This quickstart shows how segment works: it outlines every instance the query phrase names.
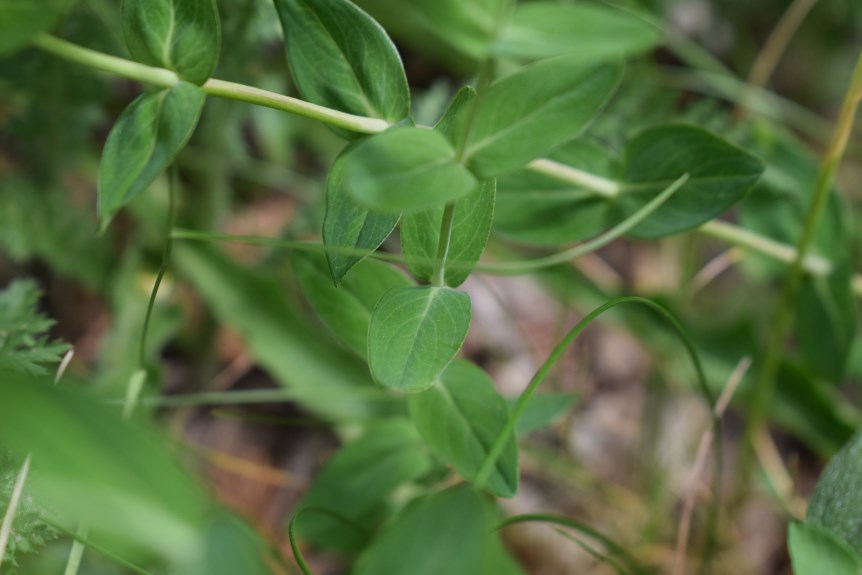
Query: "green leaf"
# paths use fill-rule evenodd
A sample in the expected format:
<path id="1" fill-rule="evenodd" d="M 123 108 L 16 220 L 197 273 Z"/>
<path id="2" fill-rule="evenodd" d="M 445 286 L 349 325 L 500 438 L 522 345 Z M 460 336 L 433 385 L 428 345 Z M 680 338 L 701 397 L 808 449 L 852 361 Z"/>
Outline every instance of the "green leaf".
<path id="1" fill-rule="evenodd" d="M 32 476 L 39 479 L 28 484 L 32 494 L 69 529 L 80 523 L 89 526 L 89 538 L 120 556 L 155 557 L 178 563 L 195 552 L 200 541 L 199 531 L 204 527 L 209 503 L 200 488 L 175 461 L 163 437 L 120 418 L 119 411 L 73 391 L 72 385 L 52 386 L 50 379 L 40 380 L 6 375 L 0 378 L 0 434 L 5 445 L 18 454 L 32 453 Z"/>
<path id="2" fill-rule="evenodd" d="M 855 302 L 852 290 L 852 272 L 849 266 L 839 266 L 828 276 L 809 276 L 805 278 L 797 303 L 797 337 L 801 353 L 808 368 L 816 375 L 826 378 L 835 383 L 840 383 L 844 375 L 856 330 L 856 313 Z"/>
<path id="3" fill-rule="evenodd" d="M 271 575 L 272 571 L 265 559 L 268 554 L 267 546 L 258 534 L 249 526 L 229 513 L 220 510 L 207 526 L 201 535 L 202 541 L 198 552 L 171 570 L 171 575 L 235 575 L 241 573 L 245 575 Z"/>
<path id="4" fill-rule="evenodd" d="M 829 463 L 820 478 L 810 501 L 807 513 L 807 522 L 826 530 L 853 548 L 857 553 L 862 554 L 862 433 L 857 433 L 839 452 Z"/>
<path id="5" fill-rule="evenodd" d="M 37 2 L 32 0 L 4 0 L 0 5 L 0 55 L 12 52 L 25 46 L 34 36 L 53 27 L 70 8 L 76 0 L 41 0 Z"/>
<path id="6" fill-rule="evenodd" d="M 291 262 L 301 289 L 316 313 L 338 338 L 345 342 L 351 349 L 362 357 L 366 356 L 368 348 L 368 331 L 373 309 L 382 296 L 391 288 L 408 286 L 412 283 L 404 274 L 389 265 L 373 260 L 366 260 L 358 264 L 338 288 L 333 286 L 323 257 L 316 254 L 310 254 L 297 251 L 292 254 Z"/>
<path id="7" fill-rule="evenodd" d="M 103 152 L 98 185 L 98 209 L 104 230 L 115 214 L 151 184 L 160 173 L 167 168 L 189 140 L 196 125 L 205 100 L 205 94 L 193 84 L 181 82 L 170 88 L 142 94 L 125 109 L 109 133 Z"/>
<path id="8" fill-rule="evenodd" d="M 453 227 L 451 231 L 450 244 L 445 263 L 445 284 L 455 288 L 465 281 L 480 258 L 487 243 L 493 219 L 496 192 L 495 179 L 483 181 L 471 194 L 455 202 Z M 420 280 L 431 280 L 439 241 L 444 208 L 440 206 L 429 210 L 406 214 L 401 219 L 401 235 L 402 247 L 411 273 Z"/>
<path id="9" fill-rule="evenodd" d="M 251 355 L 302 405 L 311 412 L 329 420 L 355 419 L 386 413 L 392 401 L 372 385 L 365 365 L 352 354 L 333 345 L 309 323 L 302 319 L 286 298 L 284 287 L 273 279 L 271 270 L 256 270 L 237 264 L 211 246 L 188 244 L 174 245 L 172 260 L 212 309 L 217 318 L 233 329 L 244 341 Z"/>
<path id="10" fill-rule="evenodd" d="M 671 124 L 647 129 L 636 136 L 626 145 L 625 154 L 626 158 L 622 192 L 618 200 L 626 217 L 635 212 L 658 193 L 683 174 L 688 173 L 690 178 L 679 191 L 628 235 L 641 238 L 655 238 L 689 230 L 719 215 L 744 197 L 764 171 L 763 164 L 756 157 L 701 128 L 680 124 Z"/>
<path id="11" fill-rule="evenodd" d="M 293 77 L 304 98 L 311 102 L 353 114 L 383 119 L 395 123 L 408 117 L 410 102 L 408 83 L 397 50 L 382 27 L 363 11 L 347 0 L 275 0 L 284 31 L 286 53 Z"/>
<path id="12" fill-rule="evenodd" d="M 524 169 L 498 179 L 494 221 L 495 231 L 518 242 L 534 245 L 551 246 L 572 243 L 594 236 L 622 220 L 614 202 L 592 191 L 547 175 Z M 551 155 L 550 159 L 595 175 L 615 180 L 619 175 L 621 169 L 618 160 L 604 148 L 586 141 L 574 140 Z"/>
<path id="13" fill-rule="evenodd" d="M 536 394 L 530 397 L 516 424 L 516 432 L 519 437 L 552 425 L 562 418 L 576 403 L 578 399 L 577 395 L 570 393 L 546 393 L 544 394 Z M 505 398 L 510 409 L 514 407 L 518 400 L 517 397 Z"/>
<path id="14" fill-rule="evenodd" d="M 31 280 L 17 279 L 0 292 L 0 373 L 7 372 L 34 375 L 46 374 L 45 364 L 58 364 L 69 346 L 62 343 L 49 341 L 46 334 L 55 322 L 38 312 L 38 304 L 42 294 L 37 284 Z"/>
<path id="15" fill-rule="evenodd" d="M 492 536 L 492 525 L 480 495 L 469 487 L 462 485 L 418 499 L 407 506 L 371 546 L 360 557 L 354 571 L 355 575 L 438 575 L 442 573 L 449 575 L 474 575 L 482 571 L 486 541 Z"/>
<path id="16" fill-rule="evenodd" d="M 638 54 L 654 48 L 661 40 L 661 32 L 658 26 L 628 11 L 617 9 L 611 6 L 585 3 L 568 4 L 546 1 L 539 1 L 518 5 L 511 21 L 503 30 L 493 49 L 499 56 L 529 59 L 540 59 L 566 54 L 577 55 L 583 62 L 594 62 Z"/>
<path id="17" fill-rule="evenodd" d="M 395 213 L 426 208 L 446 203 L 464 196 L 476 188 L 477 182 L 467 169 L 455 162 L 455 151 L 443 135 L 436 131 L 410 127 L 399 127 L 361 141 L 344 156 L 344 177 L 349 192 L 359 203 L 382 213 Z"/>
<path id="18" fill-rule="evenodd" d="M 792 522 L 788 531 L 788 548 L 792 559 L 793 573 L 797 575 L 819 575 L 827 573 L 831 575 L 859 575 L 862 571 L 862 557 L 852 548 L 826 531 L 810 523 Z"/>
<path id="19" fill-rule="evenodd" d="M 421 393 L 412 395 L 409 400 L 410 415 L 419 433 L 432 451 L 466 480 L 472 481 L 487 456 L 490 447 L 504 429 L 509 416 L 509 410 L 504 399 L 495 390 L 493 383 L 479 367 L 468 361 L 456 360 L 443 373 L 438 384 Z M 510 438 L 486 484 L 488 490 L 499 497 L 512 497 L 517 493 L 519 481 L 518 452 L 513 433 Z"/>
<path id="20" fill-rule="evenodd" d="M 139 62 L 172 70 L 182 79 L 193 84 L 201 85 L 211 76 L 217 65 L 221 41 L 220 20 L 215 0 L 122 0 L 122 26 L 127 46 L 132 56 Z"/>
<path id="21" fill-rule="evenodd" d="M 457 354 L 466 336 L 471 316 L 470 298 L 466 293 L 430 286 L 394 288 L 387 292 L 373 310 L 368 337 L 368 357 L 372 375 L 377 383 L 385 387 L 410 392 L 422 391 L 432 385 Z"/>
<path id="22" fill-rule="evenodd" d="M 484 179 L 510 172 L 539 157 L 548 154 L 569 140 L 574 139 L 610 97 L 619 82 L 621 70 L 619 65 L 585 66 L 576 57 L 564 56 L 538 62 L 494 82 L 484 95 L 469 136 L 465 155 L 473 172 Z"/>
<path id="23" fill-rule="evenodd" d="M 368 523 L 369 516 L 375 513 L 397 487 L 422 476 L 431 468 L 429 453 L 422 446 L 422 442 L 412 424 L 404 419 L 391 419 L 372 426 L 357 440 L 347 445 L 337 452 L 315 478 L 302 504 L 306 507 L 318 507 L 331 510 L 340 516 L 361 525 L 367 529 L 366 537 L 330 515 L 311 509 L 304 512 L 298 524 L 298 531 L 302 538 L 317 546 L 344 552 L 356 552 L 367 544 L 367 536 L 375 525 Z"/>
<path id="24" fill-rule="evenodd" d="M 326 252 L 333 282 L 338 285 L 350 269 L 366 256 L 339 252 L 339 249 L 364 250 L 370 253 L 377 249 L 389 235 L 397 223 L 399 216 L 391 214 L 380 214 L 366 209 L 354 201 L 348 193 L 343 170 L 345 155 L 352 147 L 348 147 L 335 161 L 328 176 L 326 194 L 326 213 L 323 226 L 323 238 L 325 246 L 331 249 Z"/>
<path id="25" fill-rule="evenodd" d="M 457 147 L 459 140 L 464 136 L 468 118 L 477 94 L 476 90 L 470 86 L 464 86 L 455 95 L 444 114 L 433 128 L 445 136 L 453 147 Z"/>

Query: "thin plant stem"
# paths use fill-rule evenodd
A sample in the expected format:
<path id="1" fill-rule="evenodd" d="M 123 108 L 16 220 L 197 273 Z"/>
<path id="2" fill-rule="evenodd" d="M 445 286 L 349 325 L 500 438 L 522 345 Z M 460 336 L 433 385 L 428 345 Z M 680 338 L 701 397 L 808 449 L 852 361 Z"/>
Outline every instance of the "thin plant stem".
<path id="1" fill-rule="evenodd" d="M 454 218 L 456 206 L 456 202 L 450 202 L 445 205 L 441 222 L 440 235 L 436 253 L 431 281 L 432 285 L 440 287 L 445 286 L 445 275 L 446 263 L 450 249 L 452 233 L 454 225 Z"/>
<path id="2" fill-rule="evenodd" d="M 539 159 L 531 162 L 525 166 L 528 170 L 555 178 L 587 189 L 597 195 L 610 199 L 618 197 L 621 191 L 621 186 L 615 181 L 586 172 L 577 168 L 548 159 Z"/>
<path id="3" fill-rule="evenodd" d="M 807 211 L 802 231 L 796 246 L 795 256 L 790 266 L 775 313 L 759 376 L 756 382 L 746 430 L 747 447 L 742 461 L 743 477 L 747 476 L 750 470 L 754 443 L 758 435 L 764 432 L 768 413 L 775 391 L 782 349 L 792 327 L 793 311 L 805 267 L 805 259 L 827 201 L 854 125 L 856 111 L 862 96 L 862 53 L 861 51 L 837 121 L 831 142 L 824 156 Z"/>
<path id="4" fill-rule="evenodd" d="M 210 79 L 200 87 L 207 94 L 264 106 L 306 117 L 355 132 L 372 134 L 381 132 L 389 127 L 389 123 L 382 119 L 359 116 L 338 111 L 284 95 L 241 84 L 215 79 Z M 175 72 L 162 68 L 149 66 L 89 49 L 44 33 L 36 36 L 33 41 L 33 45 L 44 51 L 67 60 L 116 75 L 159 87 L 168 88 L 181 81 Z"/>
<path id="5" fill-rule="evenodd" d="M 794 35 L 818 0 L 794 0 L 784 13 L 776 26 L 768 37 L 762 49 L 759 53 L 746 80 L 747 85 L 740 97 L 733 114 L 734 120 L 738 122 L 744 120 L 748 112 L 748 104 L 751 88 L 762 88 L 768 81 Z"/>
<path id="6" fill-rule="evenodd" d="M 17 476 L 13 488 L 0 529 L 0 568 L 2 566 L 9 539 L 12 531 L 12 526 L 29 472 L 31 460 L 31 456 L 27 455 Z"/>
<path id="7" fill-rule="evenodd" d="M 80 539 L 74 539 L 72 545 L 64 572 L 64 575 L 77 575 L 82 561 L 83 554 L 86 548 Z M 78 536 L 82 538 L 87 538 L 87 529 L 83 526 L 78 527 Z"/>

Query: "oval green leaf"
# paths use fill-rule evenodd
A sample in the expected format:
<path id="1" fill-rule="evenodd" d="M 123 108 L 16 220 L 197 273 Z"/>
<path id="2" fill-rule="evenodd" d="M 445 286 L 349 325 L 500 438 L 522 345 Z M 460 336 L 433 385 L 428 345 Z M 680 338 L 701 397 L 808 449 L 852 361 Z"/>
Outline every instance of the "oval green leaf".
<path id="1" fill-rule="evenodd" d="M 614 202 L 585 188 L 548 175 L 524 169 L 498 179 L 494 221 L 494 230 L 506 237 L 521 243 L 551 247 L 576 242 L 592 237 L 622 220 Z M 549 157 L 555 161 L 595 175 L 614 180 L 618 177 L 621 168 L 616 158 L 605 149 L 586 141 L 576 140 L 567 144 Z"/>
<path id="2" fill-rule="evenodd" d="M 481 178 L 489 178 L 515 170 L 530 161 L 551 152 L 569 140 L 574 139 L 606 102 L 617 86 L 621 73 L 620 65 L 585 66 L 577 57 L 563 56 L 535 63 L 494 82 L 484 95 L 468 138 L 465 154 L 471 170 Z"/>
<path id="3" fill-rule="evenodd" d="M 655 47 L 661 39 L 661 31 L 658 26 L 630 12 L 604 5 L 586 3 L 564 4 L 546 1 L 537 1 L 518 5 L 512 19 L 502 32 L 493 49 L 499 56 L 529 59 L 541 59 L 567 54 L 577 55 L 583 62 L 594 62 L 639 54 Z"/>
<path id="4" fill-rule="evenodd" d="M 626 145 L 623 189 L 618 201 L 627 218 L 683 174 L 689 174 L 689 179 L 677 193 L 628 234 L 640 238 L 656 238 L 689 230 L 719 215 L 745 196 L 765 170 L 762 162 L 751 154 L 701 128 L 682 124 L 672 124 L 647 129 L 636 136 Z"/>
<path id="5" fill-rule="evenodd" d="M 466 128 L 469 115 L 477 94 L 476 90 L 470 86 L 463 86 L 456 94 L 453 98 L 444 114 L 433 128 L 443 134 L 449 141 L 453 147 L 457 147 L 458 141 L 466 135 Z"/>
<path id="6" fill-rule="evenodd" d="M 0 3 L 0 55 L 12 52 L 23 47 L 36 35 L 51 28 L 72 5 L 75 0 L 42 0 L 38 1 L 30 0 L 6 0 Z"/>
<path id="7" fill-rule="evenodd" d="M 481 369 L 468 361 L 456 360 L 443 373 L 438 384 L 423 392 L 411 396 L 409 400 L 410 415 L 420 435 L 431 450 L 446 463 L 451 465 L 460 476 L 469 481 L 474 478 L 488 454 L 489 449 L 506 426 L 509 415 L 509 410 L 505 401 L 496 391 L 493 383 Z M 514 434 L 510 434 L 510 439 L 500 456 L 496 461 L 495 468 L 488 478 L 486 488 L 496 496 L 512 497 L 517 493 L 519 481 L 518 452 Z"/>
<path id="8" fill-rule="evenodd" d="M 473 575 L 483 572 L 484 555 L 489 538 L 494 537 L 489 514 L 480 495 L 469 487 L 462 485 L 418 499 L 407 506 L 360 557 L 353 572 L 357 575 L 407 574 L 414 575 Z"/>
<path id="9" fill-rule="evenodd" d="M 489 237 L 494 214 L 496 188 L 495 179 L 483 181 L 473 192 L 455 202 L 453 227 L 451 231 L 449 248 L 444 265 L 445 284 L 451 287 L 457 287 L 465 281 L 483 253 Z M 431 279 L 439 241 L 444 208 L 440 206 L 431 209 L 404 215 L 401 222 L 401 236 L 402 248 L 410 271 L 418 279 L 427 281 Z"/>
<path id="10" fill-rule="evenodd" d="M 827 573 L 831 575 L 859 575 L 862 571 L 862 557 L 845 543 L 837 539 L 833 535 L 811 523 L 792 522 L 788 531 L 788 549 L 792 558 L 793 574 L 798 575 L 819 575 Z"/>
<path id="11" fill-rule="evenodd" d="M 410 127 L 399 127 L 361 141 L 344 156 L 344 177 L 349 192 L 357 202 L 381 213 L 396 213 L 427 208 L 445 203 L 463 197 L 475 189 L 477 182 L 467 169 L 455 162 L 455 151 L 445 137 L 437 131 Z"/>
<path id="12" fill-rule="evenodd" d="M 395 418 L 371 426 L 359 439 L 345 446 L 334 455 L 315 478 L 302 504 L 332 510 L 341 516 L 371 529 L 375 513 L 397 487 L 422 476 L 432 467 L 430 457 L 415 429 L 407 420 Z M 361 533 L 328 514 L 308 509 L 297 524 L 302 538 L 317 546 L 347 553 L 356 552 L 368 543 Z"/>
<path id="13" fill-rule="evenodd" d="M 336 160 L 331 169 L 327 180 L 326 199 L 326 213 L 323 226 L 323 240 L 327 250 L 327 258 L 333 282 L 338 285 L 351 268 L 366 257 L 366 255 L 346 252 L 353 250 L 372 252 L 378 248 L 389 235 L 397 223 L 399 216 L 395 214 L 382 214 L 371 211 L 356 203 L 348 193 L 343 171 L 344 159 L 349 146 Z"/>
<path id="14" fill-rule="evenodd" d="M 294 80 L 303 97 L 311 102 L 353 114 L 382 119 L 395 123 L 408 117 L 410 101 L 408 84 L 398 52 L 382 27 L 371 17 L 347 0 L 275 0 L 284 31 L 286 53 Z"/>
<path id="15" fill-rule="evenodd" d="M 218 62 L 221 38 L 220 21 L 215 0 L 122 0 L 122 25 L 127 46 L 132 56 L 139 62 L 172 70 L 182 79 L 191 83 L 201 85 L 211 76 Z"/>
<path id="16" fill-rule="evenodd" d="M 128 106 L 120 116 L 109 134 L 103 151 L 98 184 L 98 207 L 102 228 L 106 228 L 113 216 L 153 182 L 158 175 L 169 166 L 191 137 L 203 107 L 205 96 L 201 90 L 192 84 L 181 82 L 170 88 L 142 94 Z"/>
<path id="17" fill-rule="evenodd" d="M 471 318 L 470 298 L 466 293 L 430 286 L 393 288 L 385 294 L 373 311 L 368 336 L 368 355 L 371 372 L 376 382 L 384 387 L 409 392 L 418 392 L 430 387 L 455 357 L 465 339 Z"/>
<path id="18" fill-rule="evenodd" d="M 862 433 L 857 433 L 839 452 L 829 463 L 820 478 L 810 501 L 807 513 L 807 521 L 826 530 L 853 548 L 857 553 L 862 554 Z"/>
<path id="19" fill-rule="evenodd" d="M 368 331 L 373 309 L 384 294 L 391 288 L 410 286 L 411 282 L 403 273 L 384 263 L 372 260 L 366 260 L 356 266 L 348 277 L 336 289 L 330 278 L 323 256 L 296 251 L 291 255 L 291 262 L 301 289 L 316 313 L 338 338 L 345 342 L 350 348 L 362 357 L 366 357 L 368 346 Z"/>

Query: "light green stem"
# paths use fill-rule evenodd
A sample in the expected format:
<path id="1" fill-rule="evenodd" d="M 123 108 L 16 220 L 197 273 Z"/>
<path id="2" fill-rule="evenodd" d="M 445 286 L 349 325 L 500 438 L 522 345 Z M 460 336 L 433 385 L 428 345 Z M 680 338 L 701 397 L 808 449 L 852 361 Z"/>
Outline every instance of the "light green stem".
<path id="1" fill-rule="evenodd" d="M 450 202 L 445 205 L 441 223 L 440 234 L 431 281 L 432 285 L 440 287 L 445 286 L 445 273 L 446 263 L 450 249 L 452 232 L 454 224 L 455 202 Z"/>
<path id="2" fill-rule="evenodd" d="M 12 526 L 23 491 L 28 475 L 32 456 L 28 455 L 25 459 L 15 481 L 13 488 L 0 529 L 0 567 L 2 565 L 9 538 L 11 537 Z"/>
<path id="3" fill-rule="evenodd" d="M 538 159 L 527 164 L 526 168 L 531 171 L 552 177 L 587 189 L 599 195 L 609 199 L 617 198 L 621 191 L 621 185 L 615 181 L 586 172 L 571 166 L 547 159 Z"/>
<path id="4" fill-rule="evenodd" d="M 381 132 L 389 128 L 389 123 L 382 119 L 359 116 L 342 112 L 283 95 L 241 84 L 211 78 L 200 88 L 207 94 L 251 103 L 303 116 L 355 132 L 371 134 Z M 160 87 L 170 87 L 181 81 L 175 72 L 167 69 L 149 66 L 82 47 L 47 34 L 39 34 L 33 41 L 33 45 L 56 56 L 116 75 Z"/>

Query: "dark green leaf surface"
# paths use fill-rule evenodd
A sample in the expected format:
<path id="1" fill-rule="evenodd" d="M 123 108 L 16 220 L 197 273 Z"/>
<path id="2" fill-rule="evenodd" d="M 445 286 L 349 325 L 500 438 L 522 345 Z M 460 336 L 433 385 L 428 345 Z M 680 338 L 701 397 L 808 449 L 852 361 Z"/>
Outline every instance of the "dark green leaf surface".
<path id="1" fill-rule="evenodd" d="M 286 300 L 283 286 L 274 280 L 270 271 L 257 270 L 239 265 L 211 246 L 185 244 L 174 246 L 173 261 L 212 309 L 216 317 L 238 333 L 255 359 L 309 411 L 329 420 L 357 419 L 385 412 L 390 400 L 372 386 L 365 365 L 352 354 L 333 345 L 309 323 L 301 318 Z"/>
<path id="2" fill-rule="evenodd" d="M 476 187 L 477 181 L 465 168 L 455 162 L 455 151 L 444 136 L 436 131 L 410 127 L 399 127 L 369 138 L 359 143 L 344 156 L 344 177 L 349 192 L 359 203 L 379 212 L 392 214 L 440 205 L 467 195 Z"/>
<path id="3" fill-rule="evenodd" d="M 797 340 L 806 365 L 815 375 L 826 378 L 835 383 L 840 383 L 844 375 L 856 330 L 856 311 L 851 282 L 852 276 L 849 266 L 841 266 L 828 276 L 810 276 L 805 278 L 797 304 Z"/>
<path id="4" fill-rule="evenodd" d="M 828 464 L 816 486 L 807 511 L 807 521 L 826 530 L 853 548 L 858 553 L 862 554 L 862 433 L 857 433 Z"/>
<path id="5" fill-rule="evenodd" d="M 299 533 L 302 538 L 315 545 L 344 552 L 356 552 L 366 544 L 367 537 L 373 530 L 374 525 L 367 522 L 370 517 L 396 488 L 425 474 L 431 467 L 430 457 L 412 424 L 404 419 L 392 419 L 369 427 L 362 437 L 347 445 L 335 454 L 317 476 L 303 502 L 303 506 L 313 506 L 331 510 L 367 529 L 366 538 L 362 533 L 325 513 L 310 509 L 304 512 L 298 524 Z"/>
<path id="6" fill-rule="evenodd" d="M 598 234 L 622 219 L 614 202 L 591 191 L 553 177 L 524 169 L 498 179 L 494 223 L 495 231 L 516 241 L 532 245 L 553 246 L 577 242 Z M 550 156 L 550 159 L 595 175 L 615 180 L 620 174 L 619 162 L 607 150 L 589 142 L 577 140 L 568 144 Z"/>
<path id="7" fill-rule="evenodd" d="M 337 288 L 333 286 L 324 258 L 317 254 L 311 254 L 296 251 L 290 259 L 301 289 L 317 314 L 336 336 L 345 342 L 351 349 L 362 357 L 366 356 L 368 348 L 367 338 L 372 311 L 383 295 L 391 288 L 408 286 L 412 283 L 404 274 L 389 265 L 373 260 L 366 260 L 357 265 L 346 279 Z"/>
<path id="8" fill-rule="evenodd" d="M 359 559 L 354 571 L 355 575 L 441 575 L 474 575 L 483 571 L 485 543 L 491 535 L 492 525 L 489 521 L 481 496 L 470 488 L 462 485 L 419 499 L 408 505 Z"/>
<path id="9" fill-rule="evenodd" d="M 509 414 L 505 400 L 496 392 L 493 383 L 479 367 L 465 360 L 455 360 L 443 373 L 438 384 L 423 392 L 409 397 L 410 416 L 423 439 L 432 451 L 466 480 L 472 481 L 488 454 L 488 450 L 505 427 Z M 499 497 L 512 497 L 517 493 L 519 481 L 518 456 L 517 444 L 512 434 L 486 484 L 488 490 Z"/>
<path id="10" fill-rule="evenodd" d="M 215 69 L 218 60 L 220 47 L 220 21 L 215 0 L 122 0 L 122 21 L 124 34 L 129 51 L 136 60 L 146 64 L 174 70 L 180 78 L 191 83 L 201 85 L 209 78 Z"/>
<path id="11" fill-rule="evenodd" d="M 451 231 L 449 250 L 445 262 L 445 283 L 451 287 L 456 287 L 464 282 L 481 256 L 487 243 L 493 219 L 495 200 L 495 181 L 491 179 L 481 183 L 472 193 L 455 202 L 453 227 Z M 401 224 L 401 238 L 403 251 L 412 274 L 419 280 L 430 280 L 433 273 L 434 262 L 439 242 L 441 225 L 444 210 L 443 206 L 404 215 Z"/>
<path id="12" fill-rule="evenodd" d="M 327 180 L 326 199 L 326 214 L 323 226 L 323 239 L 326 246 L 333 249 L 326 252 L 333 282 L 338 285 L 350 269 L 366 256 L 347 253 L 339 253 L 338 249 L 365 250 L 370 253 L 378 248 L 394 228 L 398 221 L 398 214 L 381 214 L 368 210 L 354 201 L 348 193 L 343 170 L 345 151 L 336 160 L 331 169 Z"/>
<path id="13" fill-rule="evenodd" d="M 516 433 L 521 436 L 552 425 L 563 417 L 577 402 L 578 397 L 571 393 L 547 393 L 532 395 L 527 403 L 516 424 Z M 518 397 L 506 398 L 510 409 L 516 404 Z"/>
<path id="14" fill-rule="evenodd" d="M 619 82 L 621 71 L 619 65 L 585 66 L 576 57 L 564 56 L 535 63 L 494 82 L 484 95 L 469 136 L 465 156 L 469 161 L 470 168 L 481 178 L 489 178 L 515 170 L 528 162 L 551 152 L 566 142 L 575 138 L 610 97 Z"/>
<path id="15" fill-rule="evenodd" d="M 628 142 L 625 152 L 625 169 L 622 193 L 618 201 L 628 217 L 683 174 L 688 173 L 690 178 L 679 191 L 647 219 L 628 234 L 640 238 L 654 238 L 678 233 L 695 227 L 719 215 L 744 197 L 764 171 L 763 164 L 754 156 L 701 128 L 680 124 L 673 124 L 647 129 Z"/>
<path id="16" fill-rule="evenodd" d="M 385 294 L 373 311 L 368 336 L 368 355 L 371 372 L 376 382 L 385 387 L 410 392 L 422 391 L 432 385 L 457 354 L 466 336 L 471 317 L 471 307 L 469 295 L 446 288 L 423 286 L 417 287 L 394 288 Z"/>
<path id="17" fill-rule="evenodd" d="M 304 98 L 311 102 L 353 114 L 383 119 L 393 123 L 401 121 L 409 115 L 409 89 L 400 58 L 394 45 L 380 25 L 348 0 L 275 0 L 284 31 L 286 53 L 293 77 Z"/>
<path id="18" fill-rule="evenodd" d="M 74 3 L 74 0 L 1 0 L 0 5 L 0 55 L 14 51 L 23 47 L 38 33 L 49 30 Z"/>
<path id="19" fill-rule="evenodd" d="M 170 452 L 164 437 L 121 419 L 118 411 L 73 391 L 72 385 L 52 386 L 50 379 L 38 380 L 7 375 L 0 377 L 0 436 L 5 446 L 20 455 L 32 454 L 32 476 L 39 479 L 28 484 L 31 493 L 65 525 L 71 528 L 80 523 L 87 525 L 92 539 L 111 551 L 125 556 L 159 558 L 177 563 L 194 554 L 199 543 L 199 532 L 205 525 L 208 502 L 199 486 L 183 471 Z"/>
<path id="20" fill-rule="evenodd" d="M 586 62 L 593 62 L 638 54 L 654 48 L 661 40 L 661 32 L 658 27 L 628 11 L 624 11 L 610 6 L 581 2 L 573 4 L 563 4 L 547 1 L 518 4 L 513 18 L 493 47 L 494 52 L 502 56 L 530 59 L 540 59 L 566 54 L 576 55 Z"/>
<path id="21" fill-rule="evenodd" d="M 852 548 L 826 531 L 810 523 L 792 522 L 789 527 L 788 534 L 788 548 L 792 561 L 794 575 L 859 575 L 862 571 L 862 558 Z"/>
<path id="22" fill-rule="evenodd" d="M 131 103 L 120 116 L 109 134 L 104 148 L 100 169 L 98 191 L 99 214 L 103 230 L 117 212 L 151 184 L 159 174 L 167 168 L 189 140 L 196 125 L 205 100 L 205 94 L 193 84 L 182 82 L 168 89 L 144 93 Z"/>

